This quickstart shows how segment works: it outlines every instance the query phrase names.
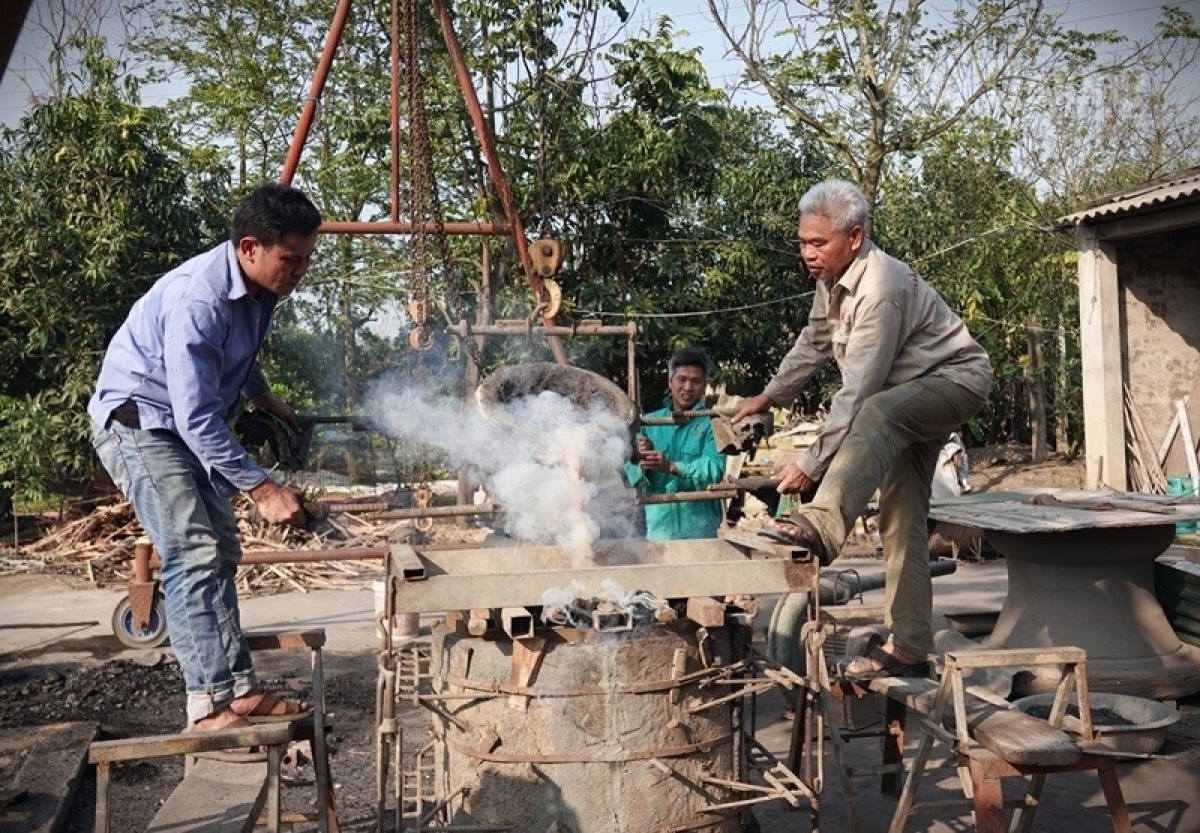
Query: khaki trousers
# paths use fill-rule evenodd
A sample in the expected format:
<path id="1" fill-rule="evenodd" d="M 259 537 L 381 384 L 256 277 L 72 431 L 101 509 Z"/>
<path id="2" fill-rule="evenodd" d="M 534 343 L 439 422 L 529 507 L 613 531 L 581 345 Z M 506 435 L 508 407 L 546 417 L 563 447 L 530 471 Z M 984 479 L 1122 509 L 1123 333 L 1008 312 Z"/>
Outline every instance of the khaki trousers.
<path id="1" fill-rule="evenodd" d="M 932 585 L 929 566 L 928 521 L 932 477 L 939 452 L 951 432 L 958 429 L 981 409 L 985 398 L 950 380 L 931 375 L 877 393 L 865 401 L 819 485 L 813 501 L 800 509 L 819 531 L 828 552 L 835 556 L 878 488 L 880 495 L 879 526 L 886 566 L 886 625 L 891 631 L 893 644 L 907 654 L 922 656 L 933 652 Z"/>

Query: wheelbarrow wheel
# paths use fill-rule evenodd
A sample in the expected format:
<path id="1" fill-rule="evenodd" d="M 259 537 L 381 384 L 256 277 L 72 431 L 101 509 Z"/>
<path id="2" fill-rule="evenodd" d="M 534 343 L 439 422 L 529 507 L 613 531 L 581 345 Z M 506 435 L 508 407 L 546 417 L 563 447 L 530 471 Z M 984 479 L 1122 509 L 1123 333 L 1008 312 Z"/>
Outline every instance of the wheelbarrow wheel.
<path id="1" fill-rule="evenodd" d="M 112 619 L 113 631 L 119 641 L 127 647 L 146 649 L 156 647 L 166 642 L 167 636 L 165 601 L 161 594 L 156 594 L 147 627 L 143 629 L 136 621 L 129 596 L 122 598 L 114 612 Z"/>

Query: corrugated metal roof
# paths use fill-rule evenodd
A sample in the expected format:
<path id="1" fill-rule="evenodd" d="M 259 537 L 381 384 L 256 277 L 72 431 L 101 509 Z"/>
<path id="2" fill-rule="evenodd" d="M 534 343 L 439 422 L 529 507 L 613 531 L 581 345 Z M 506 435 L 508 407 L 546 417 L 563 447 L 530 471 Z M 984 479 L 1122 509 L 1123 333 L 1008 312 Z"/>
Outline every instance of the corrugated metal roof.
<path id="1" fill-rule="evenodd" d="M 1161 208 L 1178 201 L 1200 198 L 1200 167 L 1187 169 L 1171 176 L 1100 198 L 1081 211 L 1062 217 L 1059 222 L 1063 225 L 1075 225 L 1104 218 L 1113 218 L 1151 209 Z"/>

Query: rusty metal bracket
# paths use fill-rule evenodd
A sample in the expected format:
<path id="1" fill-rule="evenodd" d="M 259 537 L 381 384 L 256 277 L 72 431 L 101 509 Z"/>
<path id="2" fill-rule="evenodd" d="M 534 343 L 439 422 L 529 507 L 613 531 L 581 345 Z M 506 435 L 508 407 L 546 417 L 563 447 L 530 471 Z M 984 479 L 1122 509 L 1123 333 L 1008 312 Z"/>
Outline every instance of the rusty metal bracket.
<path id="1" fill-rule="evenodd" d="M 131 580 L 128 584 L 128 595 L 133 622 L 136 627 L 143 630 L 149 629 L 150 621 L 159 584 L 158 580 L 143 581 Z"/>

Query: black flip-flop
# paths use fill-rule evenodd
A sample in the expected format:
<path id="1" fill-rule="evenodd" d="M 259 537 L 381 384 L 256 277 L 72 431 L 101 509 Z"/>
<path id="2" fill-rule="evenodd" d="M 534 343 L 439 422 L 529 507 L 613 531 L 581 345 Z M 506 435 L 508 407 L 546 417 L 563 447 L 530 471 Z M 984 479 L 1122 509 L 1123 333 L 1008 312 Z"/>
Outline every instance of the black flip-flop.
<path id="1" fill-rule="evenodd" d="M 758 534 L 771 540 L 807 550 L 817 559 L 822 566 L 829 566 L 832 562 L 818 531 L 802 513 L 789 518 L 768 521 L 758 530 Z"/>
<path id="2" fill-rule="evenodd" d="M 929 673 L 929 662 L 906 663 L 876 645 L 867 654 L 857 657 L 850 657 L 839 662 L 837 667 L 840 678 L 851 681 L 863 681 L 889 677 L 912 678 L 926 677 Z M 876 662 L 882 667 L 855 672 L 850 670 L 850 666 L 861 659 Z"/>

